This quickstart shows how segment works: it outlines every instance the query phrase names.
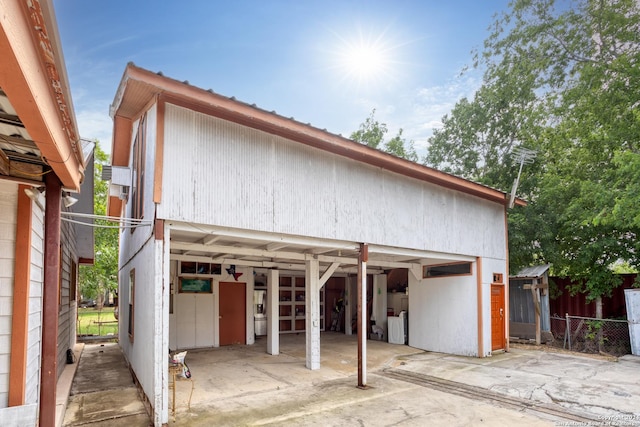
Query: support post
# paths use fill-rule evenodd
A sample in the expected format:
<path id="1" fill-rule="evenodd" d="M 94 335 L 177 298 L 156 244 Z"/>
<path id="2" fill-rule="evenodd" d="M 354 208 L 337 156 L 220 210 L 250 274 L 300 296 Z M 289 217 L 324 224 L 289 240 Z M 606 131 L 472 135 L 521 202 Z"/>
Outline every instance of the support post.
<path id="1" fill-rule="evenodd" d="M 365 243 L 361 243 L 358 260 L 357 281 L 357 288 L 358 298 L 357 302 L 358 322 L 357 326 L 358 342 L 358 388 L 366 388 L 366 347 L 367 323 L 366 319 L 367 315 L 366 310 L 366 264 L 368 260 L 368 245 Z"/>
<path id="2" fill-rule="evenodd" d="M 18 185 L 15 251 L 13 303 L 11 338 L 11 351 L 9 377 L 8 406 L 20 406 L 25 404 L 25 397 L 28 335 L 31 259 L 32 209 L 33 203 L 23 190 L 31 187 L 24 185 Z"/>
<path id="3" fill-rule="evenodd" d="M 306 368 L 313 370 L 320 369 L 320 330 L 319 281 L 319 262 L 317 258 L 313 258 L 306 261 L 305 276 L 305 299 L 306 353 Z"/>
<path id="4" fill-rule="evenodd" d="M 40 392 L 40 402 L 39 421 L 41 427 L 52 427 L 56 425 L 56 396 L 57 374 L 57 347 L 58 325 L 58 300 L 59 296 L 61 243 L 60 234 L 61 184 L 58 178 L 53 174 L 47 174 L 45 179 L 46 183 L 45 229 L 43 302 L 42 315 L 41 385 Z"/>
<path id="5" fill-rule="evenodd" d="M 279 270 L 269 270 L 267 277 L 267 353 L 273 355 L 279 355 Z"/>

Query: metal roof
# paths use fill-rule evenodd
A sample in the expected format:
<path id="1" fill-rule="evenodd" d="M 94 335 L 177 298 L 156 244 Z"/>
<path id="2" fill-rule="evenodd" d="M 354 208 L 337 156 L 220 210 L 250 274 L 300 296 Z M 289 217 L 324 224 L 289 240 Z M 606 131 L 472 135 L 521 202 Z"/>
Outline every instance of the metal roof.
<path id="1" fill-rule="evenodd" d="M 36 164 L 44 165 L 40 151 L 26 129 L 16 112 L 4 91 L 0 87 L 0 149 L 10 160 L 26 161 Z"/>
<path id="2" fill-rule="evenodd" d="M 550 268 L 551 264 L 545 264 L 543 265 L 526 267 L 517 272 L 515 275 L 510 275 L 510 278 L 516 279 L 521 278 L 537 278 L 543 276 Z"/>

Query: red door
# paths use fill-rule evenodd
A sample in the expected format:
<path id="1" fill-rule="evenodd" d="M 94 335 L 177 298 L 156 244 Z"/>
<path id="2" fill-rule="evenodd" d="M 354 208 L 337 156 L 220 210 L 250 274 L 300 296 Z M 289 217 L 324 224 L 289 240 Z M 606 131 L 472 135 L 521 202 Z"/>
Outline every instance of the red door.
<path id="1" fill-rule="evenodd" d="M 221 282 L 219 285 L 219 317 L 220 345 L 246 344 L 246 284 L 235 282 Z"/>
<path id="2" fill-rule="evenodd" d="M 499 285 L 491 284 L 491 316 L 492 334 L 491 332 L 492 340 L 492 351 L 504 349 L 505 347 L 505 316 L 504 285 L 500 284 Z"/>

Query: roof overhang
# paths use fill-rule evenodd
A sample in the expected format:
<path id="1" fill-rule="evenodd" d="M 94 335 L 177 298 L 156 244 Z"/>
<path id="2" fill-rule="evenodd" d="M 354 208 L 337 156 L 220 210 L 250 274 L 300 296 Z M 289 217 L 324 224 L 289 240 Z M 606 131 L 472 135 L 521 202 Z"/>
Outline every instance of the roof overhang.
<path id="1" fill-rule="evenodd" d="M 0 117 L 0 147 L 2 160 L 19 164 L 16 170 L 24 170 L 25 164 L 34 164 L 46 169 L 51 168 L 68 190 L 78 191 L 83 178 L 84 165 L 61 46 L 51 0 L 33 0 L 29 2 L 6 0 L 0 0 L 0 56 L 2 63 L 0 70 L 0 102 L 5 113 Z M 33 169 L 27 168 L 28 172 L 21 177 L 35 181 L 41 180 Z M 0 174 L 15 178 L 21 178 L 19 172 L 13 175 L 0 170 Z"/>
<path id="2" fill-rule="evenodd" d="M 148 105 L 155 100 L 163 101 L 183 106 L 213 116 L 282 137 L 342 156 L 388 170 L 396 173 L 485 199 L 506 206 L 508 202 L 508 195 L 504 192 L 397 157 L 353 141 L 341 136 L 296 121 L 236 100 L 190 85 L 141 68 L 129 63 L 126 68 L 109 113 L 114 120 L 114 136 L 112 150 L 115 165 L 125 165 L 129 155 L 130 133 L 121 139 L 117 134 L 119 123 L 135 120 Z M 522 200 L 516 198 L 516 204 L 521 205 L 527 204 Z"/>

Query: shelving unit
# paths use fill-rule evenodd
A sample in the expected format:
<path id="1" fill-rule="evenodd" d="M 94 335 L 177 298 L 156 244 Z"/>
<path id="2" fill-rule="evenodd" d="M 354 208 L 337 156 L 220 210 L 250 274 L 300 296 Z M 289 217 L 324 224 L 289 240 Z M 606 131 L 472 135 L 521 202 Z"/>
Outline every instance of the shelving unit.
<path id="1" fill-rule="evenodd" d="M 280 333 L 285 333 L 304 332 L 306 328 L 305 319 L 305 277 L 281 276 L 279 284 L 279 327 Z M 325 327 L 324 316 L 324 290 L 320 290 L 320 330 L 324 331 Z"/>

